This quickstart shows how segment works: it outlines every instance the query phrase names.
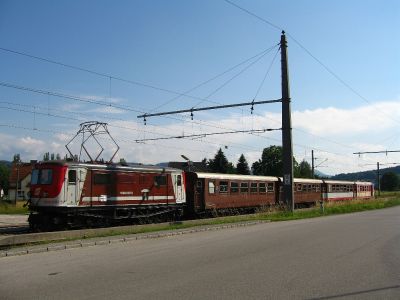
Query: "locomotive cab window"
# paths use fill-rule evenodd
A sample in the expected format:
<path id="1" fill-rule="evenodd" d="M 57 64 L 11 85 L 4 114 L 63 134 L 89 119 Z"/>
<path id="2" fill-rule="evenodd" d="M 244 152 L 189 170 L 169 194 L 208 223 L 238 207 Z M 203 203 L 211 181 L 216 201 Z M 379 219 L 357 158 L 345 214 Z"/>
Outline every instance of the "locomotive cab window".
<path id="1" fill-rule="evenodd" d="M 68 183 L 74 185 L 72 184 L 76 184 L 76 180 L 77 176 L 76 177 L 77 173 L 76 170 L 69 170 L 68 173 Z"/>
<path id="2" fill-rule="evenodd" d="M 31 180 L 31 184 L 33 185 L 40 184 L 47 185 L 52 183 L 52 170 L 50 169 L 34 169 L 32 172 Z"/>
<path id="3" fill-rule="evenodd" d="M 31 185 L 35 185 L 38 184 L 39 175 L 39 171 L 38 169 L 34 169 L 33 171 L 32 169 L 31 178 Z"/>

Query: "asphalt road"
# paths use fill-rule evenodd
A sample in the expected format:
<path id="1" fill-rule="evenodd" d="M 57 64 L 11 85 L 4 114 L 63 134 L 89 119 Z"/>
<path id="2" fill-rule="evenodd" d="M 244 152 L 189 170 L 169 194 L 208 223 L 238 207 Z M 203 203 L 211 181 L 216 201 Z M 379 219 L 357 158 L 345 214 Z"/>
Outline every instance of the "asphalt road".
<path id="1" fill-rule="evenodd" d="M 180 236 L 152 239 L 52 252 L 0 258 L 0 299 L 400 299 L 400 206 L 389 209 L 314 219 L 265 224 L 215 231 L 202 232 Z"/>

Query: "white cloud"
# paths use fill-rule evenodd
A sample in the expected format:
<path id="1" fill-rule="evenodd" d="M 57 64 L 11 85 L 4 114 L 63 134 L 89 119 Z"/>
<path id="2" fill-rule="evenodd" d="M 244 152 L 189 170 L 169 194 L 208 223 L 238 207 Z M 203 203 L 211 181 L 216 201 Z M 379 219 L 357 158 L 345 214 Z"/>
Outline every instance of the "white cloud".
<path id="1" fill-rule="evenodd" d="M 281 113 L 267 113 L 260 115 L 239 114 L 227 115 L 221 119 L 202 121 L 198 119 L 172 122 L 156 126 L 157 122 L 164 122 L 166 119 L 151 119 L 145 127 L 141 122 L 129 121 L 110 121 L 108 129 L 121 148 L 115 160 L 123 157 L 128 161 L 146 163 L 154 163 L 170 161 L 182 161 L 181 153 L 193 160 L 198 161 L 205 157 L 212 158 L 220 146 L 231 162 L 236 163 L 242 152 L 250 165 L 261 157 L 263 148 L 281 144 L 281 131 L 275 131 L 258 134 L 227 134 L 189 139 L 172 139 L 135 143 L 138 139 L 209 133 L 234 130 L 281 128 Z M 331 174 L 373 169 L 373 164 L 380 160 L 383 162 L 396 161 L 400 162 L 400 155 L 391 154 L 387 157 L 368 155 L 359 157 L 353 153 L 359 151 L 373 151 L 399 148 L 396 132 L 398 125 L 394 120 L 400 120 L 400 101 L 392 101 L 350 109 L 342 109 L 330 107 L 312 110 L 294 111 L 292 115 L 294 152 L 297 160 L 307 159 L 311 163 L 311 150 L 315 150 L 315 156 L 322 160 L 329 159 L 323 165 L 329 168 L 319 168 L 322 172 Z M 30 136 L 17 137 L 1 134 L 0 153 L 2 159 L 9 159 L 15 153 L 22 153 L 25 160 L 40 159 L 45 152 L 66 154 L 65 145 L 77 131 L 78 127 L 71 134 L 65 133 L 38 138 Z M 99 140 L 104 144 L 104 159 L 109 159 L 115 150 L 115 146 L 102 136 Z M 80 140 L 78 139 L 71 145 L 74 149 L 74 153 L 79 151 Z M 96 155 L 99 149 L 93 146 Z"/>

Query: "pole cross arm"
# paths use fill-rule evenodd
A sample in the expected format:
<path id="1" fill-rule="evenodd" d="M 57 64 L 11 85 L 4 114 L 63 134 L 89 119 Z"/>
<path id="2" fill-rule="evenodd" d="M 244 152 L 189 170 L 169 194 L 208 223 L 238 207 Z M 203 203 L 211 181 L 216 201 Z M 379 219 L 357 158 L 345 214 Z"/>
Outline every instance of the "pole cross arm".
<path id="1" fill-rule="evenodd" d="M 226 108 L 245 106 L 252 106 L 261 104 L 265 104 L 282 102 L 281 98 L 280 99 L 273 100 L 255 101 L 242 103 L 223 105 L 213 106 L 198 108 L 193 108 L 181 110 L 165 112 L 155 113 L 145 114 L 137 116 L 137 118 L 145 118 L 154 116 L 158 116 L 174 114 L 183 113 L 189 113 L 193 114 L 193 112 L 199 111 L 212 110 Z"/>

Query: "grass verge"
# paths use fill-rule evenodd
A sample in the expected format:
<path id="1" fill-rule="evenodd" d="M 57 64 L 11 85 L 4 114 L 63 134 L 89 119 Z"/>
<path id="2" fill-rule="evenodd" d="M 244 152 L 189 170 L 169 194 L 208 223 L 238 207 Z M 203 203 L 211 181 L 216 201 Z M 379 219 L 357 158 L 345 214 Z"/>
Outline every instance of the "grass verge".
<path id="1" fill-rule="evenodd" d="M 24 202 L 17 202 L 16 205 L 4 201 L 0 201 L 0 214 L 28 214 L 28 208 L 22 206 L 26 203 Z"/>
<path id="2" fill-rule="evenodd" d="M 34 245 L 61 242 L 67 242 L 77 240 L 132 234 L 143 234 L 160 231 L 177 230 L 201 226 L 210 226 L 252 221 L 268 221 L 272 222 L 294 220 L 340 214 L 351 213 L 386 208 L 400 205 L 400 197 L 387 197 L 379 199 L 367 200 L 357 200 L 349 202 L 326 203 L 323 212 L 317 207 L 309 209 L 297 210 L 293 213 L 288 211 L 267 211 L 249 215 L 244 215 L 220 217 L 211 219 L 205 219 L 185 221 L 181 223 L 165 224 L 154 224 L 129 226 L 114 228 L 104 228 L 101 230 L 88 230 L 83 234 L 78 237 L 64 238 L 63 239 L 31 243 L 30 246 Z M 29 246 L 27 244 L 18 246 Z M 15 248 L 13 246 L 8 248 Z"/>
<path id="3" fill-rule="evenodd" d="M 357 212 L 371 210 L 386 208 L 400 205 L 400 198 L 389 198 L 391 199 L 369 200 L 358 200 L 342 203 L 330 203 L 326 204 L 323 212 L 321 212 L 320 207 L 302 210 L 296 210 L 295 212 L 281 211 L 275 211 L 261 212 L 256 214 L 220 217 L 212 219 L 185 221 L 179 224 L 153 224 L 145 226 L 130 227 L 126 230 L 116 229 L 111 230 L 100 235 L 91 236 L 87 234 L 86 238 L 97 237 L 111 236 L 115 235 L 147 233 L 158 231 L 185 229 L 198 226 L 208 226 L 251 221 L 269 221 L 274 222 L 318 217 L 331 215 Z"/>

